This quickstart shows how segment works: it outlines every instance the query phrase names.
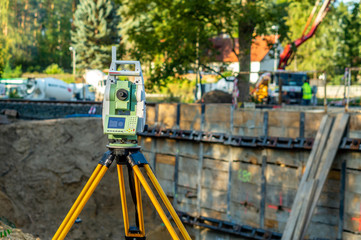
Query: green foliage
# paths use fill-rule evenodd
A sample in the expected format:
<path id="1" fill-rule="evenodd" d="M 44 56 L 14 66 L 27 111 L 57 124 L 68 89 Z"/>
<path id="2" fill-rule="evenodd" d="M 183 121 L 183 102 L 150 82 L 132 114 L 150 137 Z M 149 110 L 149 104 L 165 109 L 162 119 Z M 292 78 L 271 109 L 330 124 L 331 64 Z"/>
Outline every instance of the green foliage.
<path id="1" fill-rule="evenodd" d="M 49 74 L 60 74 L 64 73 L 63 69 L 58 66 L 59 65 L 54 63 L 50 65 L 44 70 L 44 73 Z"/>
<path id="2" fill-rule="evenodd" d="M 80 69 L 84 69 L 88 68 L 93 69 L 103 69 L 109 67 L 111 48 L 114 45 L 119 44 L 120 40 L 119 34 L 119 30 L 117 26 L 119 22 L 119 18 L 117 14 L 117 8 L 111 0 L 80 0 L 80 2 L 75 13 L 75 19 L 74 24 L 75 28 L 71 33 L 71 38 L 75 48 L 76 49 L 78 66 Z"/>
<path id="3" fill-rule="evenodd" d="M 231 38 L 239 37 L 239 45 L 241 49 L 237 55 L 241 64 L 241 70 L 249 71 L 251 42 L 254 32 L 262 34 L 270 31 L 270 27 L 275 24 L 280 25 L 280 33 L 286 29 L 283 18 L 286 14 L 285 7 L 288 3 L 265 0 L 249 1 L 200 0 L 196 1 L 170 0 L 159 1 L 153 0 L 127 0 L 122 2 L 120 13 L 122 17 L 122 37 L 128 44 L 132 56 L 145 62 L 154 62 L 150 72 L 152 84 L 162 86 L 167 82 L 169 76 L 177 77 L 188 71 L 197 69 L 197 59 L 202 64 L 206 64 L 214 59 L 205 56 L 216 54 L 211 43 L 210 39 L 226 32 Z"/>
<path id="4" fill-rule="evenodd" d="M 12 69 L 9 63 L 7 63 L 5 67 L 4 71 L 2 75 L 2 78 L 16 78 L 21 77 L 22 73 L 22 66 L 20 65 L 15 67 L 15 69 Z"/>
<path id="5" fill-rule="evenodd" d="M 333 5 L 327 15 L 318 28 L 316 34 L 304 44 L 298 48 L 296 58 L 287 69 L 292 70 L 305 71 L 310 70 L 327 71 L 328 77 L 332 85 L 340 83 L 341 75 L 343 74 L 346 67 L 360 66 L 361 62 L 360 53 L 361 34 L 359 30 L 361 22 L 360 7 L 358 3 L 354 3 L 350 6 L 346 5 L 342 2 L 338 5 Z M 314 5 L 314 1 L 291 1 L 289 9 L 289 16 L 287 23 L 291 31 L 289 33 L 289 39 L 295 40 L 300 37 L 308 17 Z M 289 43 L 285 40 L 284 44 Z"/>

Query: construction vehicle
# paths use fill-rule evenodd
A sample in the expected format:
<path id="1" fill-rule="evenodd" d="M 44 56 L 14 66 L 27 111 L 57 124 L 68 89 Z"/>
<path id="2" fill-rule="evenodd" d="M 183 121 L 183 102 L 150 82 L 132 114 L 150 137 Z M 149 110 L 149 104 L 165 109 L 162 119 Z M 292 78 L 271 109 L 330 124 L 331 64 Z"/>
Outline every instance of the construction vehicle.
<path id="1" fill-rule="evenodd" d="M 306 32 L 322 0 L 317 0 L 313 9 L 307 21 L 304 29 L 300 38 L 287 45 L 280 55 L 280 59 L 278 65 L 278 70 L 274 72 L 268 72 L 261 76 L 256 83 L 255 87 L 251 93 L 252 97 L 258 101 L 262 102 L 282 104 L 282 102 L 289 103 L 301 103 L 302 97 L 302 85 L 304 80 L 308 79 L 306 72 L 286 72 L 285 69 L 292 61 L 298 48 L 309 39 L 313 37 L 318 27 L 328 12 L 330 4 L 334 0 L 325 0 L 322 5 L 310 29 L 306 35 Z M 267 87 L 267 94 L 265 94 L 265 90 Z M 278 93 L 282 91 L 282 95 Z"/>
<path id="2" fill-rule="evenodd" d="M 0 99 L 16 99 L 39 100 L 57 100 L 61 101 L 82 100 L 86 100 L 95 101 L 95 92 L 92 87 L 88 84 L 77 84 L 73 83 L 69 84 L 61 80 L 54 78 L 27 78 L 29 79 L 21 78 L 14 79 L 0 79 Z"/>

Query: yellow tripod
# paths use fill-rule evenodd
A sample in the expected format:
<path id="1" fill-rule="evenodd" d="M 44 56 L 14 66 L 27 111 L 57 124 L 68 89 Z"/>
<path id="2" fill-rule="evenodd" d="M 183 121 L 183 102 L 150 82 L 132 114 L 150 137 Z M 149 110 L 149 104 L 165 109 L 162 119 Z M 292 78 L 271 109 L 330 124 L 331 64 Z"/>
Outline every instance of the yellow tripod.
<path id="1" fill-rule="evenodd" d="M 143 167 L 166 207 L 176 224 L 184 239 L 191 240 L 191 239 L 182 223 L 167 197 L 156 178 L 147 161 L 144 156 L 140 151 L 140 147 L 136 147 L 132 148 L 111 148 L 106 152 L 89 179 L 52 239 L 55 240 L 63 240 L 67 234 L 90 197 L 107 170 L 115 159 L 117 162 L 117 167 L 121 200 L 122 205 L 125 233 L 125 240 L 131 240 L 146 239 L 144 227 L 143 211 L 142 206 L 140 185 L 141 183 L 161 218 L 166 227 L 173 239 L 179 239 L 177 234 L 174 229 L 149 185 L 146 180 L 139 167 Z M 130 184 L 134 191 L 132 192 L 136 209 L 136 226 L 134 227 L 129 226 L 129 222 L 123 171 L 122 165 L 126 165 L 130 173 Z"/>

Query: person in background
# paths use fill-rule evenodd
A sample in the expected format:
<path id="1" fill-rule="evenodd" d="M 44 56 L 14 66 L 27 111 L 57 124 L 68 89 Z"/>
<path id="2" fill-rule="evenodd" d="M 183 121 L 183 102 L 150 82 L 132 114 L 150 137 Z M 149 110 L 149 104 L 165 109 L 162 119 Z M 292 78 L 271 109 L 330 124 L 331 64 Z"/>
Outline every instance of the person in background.
<path id="1" fill-rule="evenodd" d="M 309 84 L 309 80 L 307 79 L 305 80 L 304 81 L 304 82 L 302 86 L 302 105 L 310 105 L 311 100 L 312 96 L 312 90 Z"/>

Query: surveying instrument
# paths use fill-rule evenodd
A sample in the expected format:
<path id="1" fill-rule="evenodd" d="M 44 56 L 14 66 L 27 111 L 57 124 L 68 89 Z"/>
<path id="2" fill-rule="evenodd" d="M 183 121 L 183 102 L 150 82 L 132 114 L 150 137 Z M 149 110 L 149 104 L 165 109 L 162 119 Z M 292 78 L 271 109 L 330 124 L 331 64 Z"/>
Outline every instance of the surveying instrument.
<path id="1" fill-rule="evenodd" d="M 170 234 L 173 239 L 179 239 L 175 230 L 166 215 L 139 167 L 143 167 L 153 185 L 176 224 L 184 239 L 189 240 L 191 239 L 177 214 L 160 185 L 148 163 L 137 144 L 137 133 L 144 131 L 146 113 L 144 83 L 141 67 L 139 61 L 122 61 L 116 60 L 116 48 L 112 46 L 112 60 L 107 78 L 103 104 L 103 113 L 102 117 L 104 133 L 108 135 L 109 143 L 107 146 L 108 150 L 99 162 L 97 166 L 52 239 L 55 240 L 60 240 L 64 239 L 80 213 L 102 178 L 114 160 L 116 160 L 124 224 L 125 232 L 125 240 L 131 240 L 146 239 L 144 224 L 140 184 L 142 185 Z M 123 171 L 123 166 L 128 167 L 129 177 L 129 184 L 136 212 L 135 226 L 130 226 L 129 222 Z M 118 70 L 118 67 L 126 65 L 134 65 L 134 70 Z M 123 79 L 126 77 L 134 77 L 134 82 Z"/>

